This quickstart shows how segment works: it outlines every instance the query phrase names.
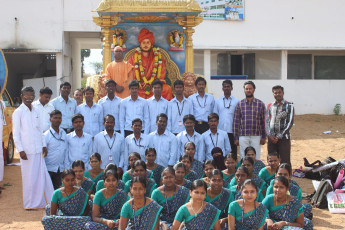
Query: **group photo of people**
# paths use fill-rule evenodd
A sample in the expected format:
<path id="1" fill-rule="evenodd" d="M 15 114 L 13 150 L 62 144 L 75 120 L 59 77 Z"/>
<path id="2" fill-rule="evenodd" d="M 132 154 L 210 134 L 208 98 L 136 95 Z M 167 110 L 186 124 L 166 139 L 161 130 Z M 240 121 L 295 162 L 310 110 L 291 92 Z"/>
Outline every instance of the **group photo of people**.
<path id="1" fill-rule="evenodd" d="M 131 80 L 122 99 L 116 95 L 119 86 L 112 78 L 105 81 L 106 96 L 94 103 L 95 90 L 91 87 L 76 90 L 71 98 L 71 83 L 63 82 L 60 86 L 60 96 L 51 100 L 52 90 L 47 87 L 40 89 L 38 101 L 34 101 L 36 92 L 28 85 L 21 90 L 22 103 L 13 114 L 13 136 L 16 149 L 20 156 L 23 188 L 23 203 L 26 210 L 45 208 L 45 215 L 42 220 L 44 229 L 232 229 L 313 229 L 311 204 L 302 203 L 301 187 L 292 178 L 290 130 L 294 120 L 294 108 L 292 103 L 285 100 L 283 86 L 277 85 L 272 87 L 272 103 L 266 105 L 254 96 L 256 87 L 254 82 L 248 80 L 242 85 L 245 99 L 238 99 L 231 94 L 234 86 L 231 80 L 224 80 L 221 85 L 224 95 L 217 99 L 206 91 L 207 81 L 200 76 L 194 81 L 197 92 L 186 98 L 184 94 L 184 81 L 176 80 L 172 87 L 176 97 L 168 101 L 162 96 L 163 84 L 158 78 L 152 82 L 153 97 L 146 99 L 139 96 L 140 82 Z M 267 161 L 260 161 L 261 151 L 267 151 Z M 267 150 L 260 147 L 267 143 Z"/>

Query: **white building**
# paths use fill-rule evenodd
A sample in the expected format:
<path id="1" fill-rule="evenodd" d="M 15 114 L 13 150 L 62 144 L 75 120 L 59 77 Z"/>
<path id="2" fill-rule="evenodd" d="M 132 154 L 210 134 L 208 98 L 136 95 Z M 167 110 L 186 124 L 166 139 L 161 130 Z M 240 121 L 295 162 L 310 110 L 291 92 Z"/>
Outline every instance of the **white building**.
<path id="1" fill-rule="evenodd" d="M 263 1 L 247 1 L 245 3 L 245 21 L 206 20 L 197 27 L 193 36 L 195 53 L 195 72 L 204 75 L 208 81 L 208 90 L 217 98 L 222 95 L 221 88 L 221 81 L 215 79 L 231 75 L 245 75 L 254 81 L 257 87 L 255 95 L 266 103 L 273 100 L 271 89 L 273 85 L 279 84 L 285 87 L 285 98 L 294 102 L 297 114 L 315 113 L 322 114 L 332 114 L 335 104 L 340 103 L 344 109 L 345 103 L 345 94 L 343 88 L 345 84 L 345 32 L 342 28 L 345 22 L 345 2 L 336 0 L 327 1 L 330 10 L 325 10 L 324 1 L 318 0 L 298 1 L 300 0 L 282 1 L 269 0 Z M 90 11 L 97 8 L 100 0 L 51 0 L 19 1 L 2 0 L 1 8 L 5 9 L 0 16 L 1 33 L 0 46 L 4 51 L 8 63 L 9 71 L 8 89 L 12 95 L 18 96 L 21 85 L 17 84 L 27 78 L 56 77 L 56 85 L 49 86 L 57 89 L 61 81 L 70 81 L 74 89 L 80 87 L 80 48 L 102 48 L 100 28 L 92 20 L 92 16 L 98 15 Z M 234 88 L 233 95 L 239 98 L 244 98 L 243 87 L 244 80 L 233 80 Z"/>

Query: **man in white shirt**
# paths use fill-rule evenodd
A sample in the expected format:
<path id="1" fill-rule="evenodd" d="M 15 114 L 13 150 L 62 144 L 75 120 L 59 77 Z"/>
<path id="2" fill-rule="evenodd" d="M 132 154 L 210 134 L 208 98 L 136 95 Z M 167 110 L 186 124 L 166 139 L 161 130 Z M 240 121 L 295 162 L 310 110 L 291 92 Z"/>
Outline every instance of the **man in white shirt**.
<path id="1" fill-rule="evenodd" d="M 195 85 L 197 89 L 197 92 L 189 97 L 188 99 L 192 102 L 193 106 L 193 114 L 195 117 L 197 122 L 195 126 L 195 131 L 201 134 L 205 132 L 209 129 L 208 120 L 208 115 L 213 112 L 214 102 L 214 96 L 205 92 L 206 85 L 206 81 L 203 77 L 198 77 L 195 82 Z"/>
<path id="2" fill-rule="evenodd" d="M 51 179 L 55 190 L 61 187 L 61 174 L 65 168 L 65 164 L 68 159 L 68 152 L 67 137 L 65 132 L 60 126 L 62 120 L 62 116 L 61 112 L 57 110 L 53 110 L 50 114 L 51 128 L 44 133 L 48 153 L 45 159 L 46 166 Z"/>
<path id="3" fill-rule="evenodd" d="M 67 134 L 73 131 L 73 128 L 71 120 L 72 116 L 76 113 L 77 105 L 76 101 L 70 97 L 69 96 L 69 95 L 71 91 L 71 85 L 69 82 L 65 82 L 61 84 L 60 85 L 60 96 L 57 97 L 50 102 L 54 107 L 54 109 L 61 111 L 62 115 L 62 122 L 60 127 L 64 129 L 65 130 Z"/>
<path id="4" fill-rule="evenodd" d="M 116 132 L 114 129 L 116 122 L 114 116 L 109 114 L 104 117 L 104 124 L 105 130 L 100 132 L 94 137 L 93 148 L 93 152 L 98 152 L 101 156 L 102 162 L 101 167 L 103 170 L 107 164 L 112 163 L 125 170 L 123 165 L 125 160 L 124 153 L 124 138 L 121 134 Z"/>
<path id="5" fill-rule="evenodd" d="M 77 105 L 78 106 L 82 104 L 83 102 L 83 90 L 80 88 L 79 88 L 75 90 L 73 94 L 73 99 L 76 101 Z"/>
<path id="6" fill-rule="evenodd" d="M 105 88 L 107 92 L 107 95 L 99 100 L 98 103 L 103 109 L 103 114 L 104 116 L 108 114 L 114 116 L 115 120 L 115 128 L 114 128 L 116 132 L 120 132 L 119 111 L 120 113 L 120 103 L 122 99 L 116 96 L 115 97 L 116 82 L 113 80 L 109 80 L 105 82 Z"/>
<path id="7" fill-rule="evenodd" d="M 174 87 L 176 95 L 172 100 L 168 102 L 168 124 L 167 129 L 171 132 L 176 135 L 184 130 L 183 121 L 184 116 L 188 115 L 189 114 L 193 114 L 193 106 L 191 101 L 184 97 L 183 92 L 184 94 L 184 82 L 180 80 L 176 80 L 174 83 Z"/>
<path id="8" fill-rule="evenodd" d="M 132 122 L 135 118 L 140 118 L 143 122 L 143 129 L 146 135 L 149 130 L 149 115 L 147 101 L 144 99 L 138 96 L 139 88 L 139 82 L 133 79 L 129 84 L 130 96 L 122 100 L 120 104 L 120 126 L 121 134 L 126 137 L 134 132 L 131 130 Z"/>
<path id="9" fill-rule="evenodd" d="M 133 134 L 130 135 L 126 137 L 125 141 L 125 145 L 124 147 L 125 151 L 124 160 L 125 160 L 127 164 L 125 164 L 125 170 L 128 165 L 127 159 L 128 160 L 129 153 L 135 152 L 139 153 L 141 157 L 141 159 L 145 161 L 145 151 L 149 146 L 149 136 L 146 135 L 141 133 L 142 127 L 142 122 L 139 118 L 132 120 L 132 124 Z"/>
<path id="10" fill-rule="evenodd" d="M 219 122 L 219 118 L 218 114 L 212 113 L 208 116 L 208 122 L 210 129 L 207 131 L 202 135 L 204 142 L 206 158 L 206 160 L 213 160 L 213 158 L 211 152 L 213 148 L 218 147 L 222 149 L 224 157 L 225 156 L 231 152 L 231 148 L 229 139 L 226 132 L 222 130 L 217 129 L 218 124 Z"/>
<path id="11" fill-rule="evenodd" d="M 83 130 L 85 132 L 89 134 L 93 137 L 97 134 L 102 130 L 103 130 L 103 108 L 99 105 L 93 102 L 94 94 L 94 89 L 88 86 L 84 89 L 83 93 L 85 98 L 85 102 L 77 107 L 77 113 L 83 114 L 85 123 Z"/>
<path id="12" fill-rule="evenodd" d="M 20 156 L 23 190 L 23 197 L 24 209 L 30 209 L 43 208 L 50 202 L 53 191 L 53 186 L 45 164 L 44 158 L 47 154 L 47 150 L 40 120 L 40 113 L 31 105 L 35 97 L 34 89 L 31 87 L 24 87 L 21 92 L 21 98 L 23 102 L 15 111 L 12 118 L 13 122 L 13 137 L 17 151 Z"/>
<path id="13" fill-rule="evenodd" d="M 84 121 L 84 115 L 78 113 L 72 116 L 72 122 L 74 129 L 75 130 L 67 135 L 68 150 L 68 154 L 67 167 L 65 168 L 71 168 L 72 164 L 75 160 L 82 160 L 87 168 L 88 168 L 89 162 L 89 157 L 92 153 L 92 137 L 91 135 L 84 132 L 83 133 Z"/>
<path id="14" fill-rule="evenodd" d="M 156 119 L 157 126 L 157 130 L 149 134 L 150 142 L 149 141 L 149 146 L 155 148 L 157 153 L 156 163 L 163 166 L 163 167 L 172 166 L 176 163 L 177 157 L 177 140 L 174 134 L 173 134 L 167 130 L 166 130 L 168 118 L 166 114 L 159 114 Z"/>
<path id="15" fill-rule="evenodd" d="M 168 101 L 164 98 L 161 95 L 163 87 L 163 83 L 158 79 L 157 79 L 152 82 L 152 85 L 153 95 L 151 98 L 147 99 L 149 115 L 150 126 L 149 127 L 149 134 L 157 129 L 157 126 L 155 120 L 158 114 L 162 113 L 167 114 L 168 108 Z"/>
<path id="16" fill-rule="evenodd" d="M 40 113 L 40 121 L 42 125 L 43 132 L 47 131 L 50 127 L 50 113 L 54 110 L 54 106 L 50 104 L 49 103 L 52 94 L 52 90 L 50 88 L 46 87 L 41 89 L 40 88 L 40 92 L 39 99 L 33 102 L 32 104 Z"/>
<path id="17" fill-rule="evenodd" d="M 195 159 L 201 162 L 205 162 L 205 155 L 204 144 L 203 140 L 202 135 L 196 132 L 195 132 L 194 128 L 195 124 L 196 121 L 194 116 L 190 114 L 185 116 L 184 115 L 183 121 L 185 129 L 185 130 L 181 132 L 176 136 L 178 148 L 177 159 L 184 154 L 184 147 L 187 142 L 192 142 L 195 144 L 196 148 L 195 150 L 196 152 L 194 156 Z"/>
<path id="18" fill-rule="evenodd" d="M 232 152 L 237 154 L 237 146 L 234 144 L 233 125 L 234 114 L 237 103 L 238 104 L 239 100 L 231 95 L 231 92 L 233 88 L 232 81 L 230 80 L 224 80 L 222 84 L 222 89 L 225 95 L 219 98 L 215 101 L 214 112 L 215 113 L 219 115 L 219 123 L 218 127 L 219 129 L 227 132 L 228 136 L 231 146 Z"/>

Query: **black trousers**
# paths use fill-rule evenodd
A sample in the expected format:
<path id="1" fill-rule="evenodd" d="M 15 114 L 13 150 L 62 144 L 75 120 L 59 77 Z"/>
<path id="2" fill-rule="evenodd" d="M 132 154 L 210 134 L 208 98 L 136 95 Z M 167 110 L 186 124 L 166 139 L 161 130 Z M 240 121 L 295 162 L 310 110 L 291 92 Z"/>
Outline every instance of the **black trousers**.
<path id="1" fill-rule="evenodd" d="M 273 144 L 268 138 L 268 142 L 267 147 L 268 153 L 275 152 L 276 152 L 279 154 L 281 163 L 287 163 L 291 165 L 291 158 L 290 160 L 291 152 L 291 143 L 290 139 L 279 139 L 277 143 L 275 144 Z"/>
<path id="2" fill-rule="evenodd" d="M 234 143 L 234 137 L 233 133 L 228 133 L 228 136 L 230 143 L 232 151 L 231 152 L 235 154 L 237 154 L 237 147 Z"/>
<path id="3" fill-rule="evenodd" d="M 48 171 L 49 174 L 51 178 L 53 184 L 54 190 L 55 190 L 61 187 L 62 184 L 61 173 L 59 169 L 58 172 L 54 172 Z"/>
<path id="4" fill-rule="evenodd" d="M 198 134 L 203 134 L 205 132 L 209 129 L 209 126 L 207 122 L 201 121 L 197 121 L 194 128 L 196 132 L 200 133 Z"/>

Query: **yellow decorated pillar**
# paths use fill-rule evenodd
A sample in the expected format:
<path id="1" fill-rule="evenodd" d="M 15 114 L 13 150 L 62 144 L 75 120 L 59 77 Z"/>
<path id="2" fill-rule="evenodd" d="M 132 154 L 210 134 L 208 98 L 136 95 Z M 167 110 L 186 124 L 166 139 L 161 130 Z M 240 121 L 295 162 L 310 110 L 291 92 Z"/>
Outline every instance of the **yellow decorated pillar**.
<path id="1" fill-rule="evenodd" d="M 112 34 L 113 30 L 111 29 L 110 28 L 118 24 L 118 17 L 114 16 L 102 16 L 100 17 L 93 17 L 93 21 L 99 26 L 102 28 L 101 30 L 103 37 L 103 72 L 105 71 L 106 67 L 111 61 L 111 52 Z"/>
<path id="2" fill-rule="evenodd" d="M 186 36 L 185 55 L 185 72 L 189 72 L 193 73 L 194 71 L 194 59 L 193 42 L 192 35 L 196 31 L 192 28 L 200 24 L 203 20 L 203 18 L 198 16 L 180 16 L 178 17 L 177 17 L 176 21 L 180 26 L 184 27 L 184 32 Z"/>

